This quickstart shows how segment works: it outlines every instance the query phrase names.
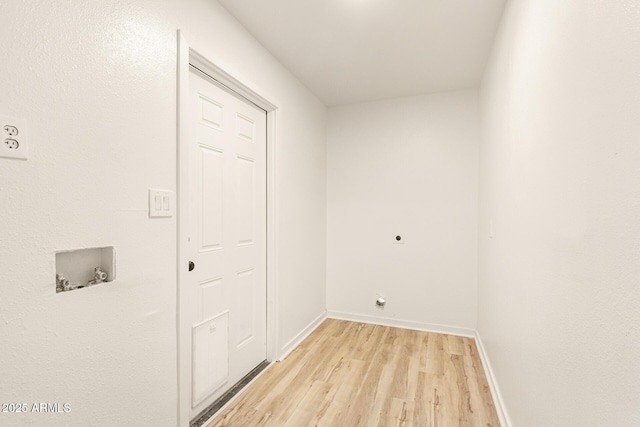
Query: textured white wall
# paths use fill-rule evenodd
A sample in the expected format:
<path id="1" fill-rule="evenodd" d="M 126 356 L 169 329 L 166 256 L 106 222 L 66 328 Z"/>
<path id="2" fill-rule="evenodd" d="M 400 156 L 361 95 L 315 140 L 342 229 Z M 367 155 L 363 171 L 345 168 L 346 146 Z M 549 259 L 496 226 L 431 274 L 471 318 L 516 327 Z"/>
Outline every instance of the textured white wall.
<path id="1" fill-rule="evenodd" d="M 176 220 L 147 218 L 147 188 L 176 189 L 176 29 L 181 27 L 192 46 L 279 104 L 277 141 L 279 256 L 280 346 L 289 340 L 325 309 L 325 203 L 324 106 L 272 58 L 216 1 L 115 1 L 90 2 L 27 0 L 3 2 L 0 51 L 0 111 L 29 120 L 31 158 L 27 162 L 0 159 L 0 278 L 0 403 L 70 402 L 69 414 L 0 414 L 1 426 L 123 426 L 127 425 L 162 426 L 177 425 L 176 344 Z M 117 282 L 65 294 L 55 294 L 54 250 L 114 245 L 117 252 Z"/>
<path id="2" fill-rule="evenodd" d="M 476 314 L 477 235 L 477 186 L 479 135 L 478 95 L 476 91 L 462 91 L 329 108 L 327 138 L 328 220 L 327 243 L 327 305 L 330 315 L 356 315 L 375 322 L 387 317 L 387 322 L 409 321 L 406 326 L 425 327 L 439 325 L 475 330 Z M 387 296 L 387 306 L 383 311 L 375 307 L 376 293 Z M 405 245 L 393 244 L 396 234 L 402 235 Z"/>
<path id="3" fill-rule="evenodd" d="M 519 0 L 509 2 L 482 87 L 483 141 L 481 156 L 479 306 L 478 327 L 514 426 L 640 426 L 640 287 L 637 282 L 640 275 L 640 119 L 640 3 L 633 1 L 568 0 L 564 1 Z M 489 237 L 492 222 L 493 238 Z"/>

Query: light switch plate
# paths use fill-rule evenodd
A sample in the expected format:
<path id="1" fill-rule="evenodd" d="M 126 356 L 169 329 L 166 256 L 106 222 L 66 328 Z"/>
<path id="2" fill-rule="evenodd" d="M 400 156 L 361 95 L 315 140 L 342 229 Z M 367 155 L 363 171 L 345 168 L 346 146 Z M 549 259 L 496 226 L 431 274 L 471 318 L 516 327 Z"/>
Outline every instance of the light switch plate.
<path id="1" fill-rule="evenodd" d="M 25 119 L 0 114 L 0 157 L 26 160 L 28 157 L 28 151 L 27 124 Z"/>
<path id="2" fill-rule="evenodd" d="M 149 189 L 149 217 L 173 217 L 175 210 L 175 200 L 173 192 L 168 190 L 153 189 Z"/>

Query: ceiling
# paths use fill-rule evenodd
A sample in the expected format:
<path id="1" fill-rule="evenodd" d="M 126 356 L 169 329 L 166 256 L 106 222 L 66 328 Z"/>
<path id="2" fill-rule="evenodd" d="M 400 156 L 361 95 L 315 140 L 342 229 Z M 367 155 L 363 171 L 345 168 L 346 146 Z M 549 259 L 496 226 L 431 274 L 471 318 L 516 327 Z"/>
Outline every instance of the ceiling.
<path id="1" fill-rule="evenodd" d="M 287 68 L 328 106 L 339 105 L 419 94 L 471 88 L 479 85 L 506 0 L 217 0 Z"/>

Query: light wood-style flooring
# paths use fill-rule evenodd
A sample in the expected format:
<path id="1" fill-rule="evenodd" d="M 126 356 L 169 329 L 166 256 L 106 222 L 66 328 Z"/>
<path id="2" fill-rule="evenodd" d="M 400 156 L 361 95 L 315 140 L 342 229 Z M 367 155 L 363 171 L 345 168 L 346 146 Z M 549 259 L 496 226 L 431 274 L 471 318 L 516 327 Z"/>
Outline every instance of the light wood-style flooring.
<path id="1" fill-rule="evenodd" d="M 282 427 L 323 426 L 336 427 L 381 426 L 449 427 L 456 426 L 500 426 L 487 382 L 474 340 L 470 338 L 337 320 L 329 318 L 283 361 L 273 365 L 253 383 L 228 407 L 214 418 L 207 426 L 271 426 Z"/>

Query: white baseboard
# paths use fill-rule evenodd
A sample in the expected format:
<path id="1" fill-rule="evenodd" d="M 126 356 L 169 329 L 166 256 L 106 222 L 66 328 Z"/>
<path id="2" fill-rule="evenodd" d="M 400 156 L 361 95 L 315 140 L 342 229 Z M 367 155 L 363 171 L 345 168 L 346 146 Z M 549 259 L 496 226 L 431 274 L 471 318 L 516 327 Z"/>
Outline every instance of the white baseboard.
<path id="1" fill-rule="evenodd" d="M 475 330 L 475 337 L 476 345 L 478 349 L 481 361 L 483 365 L 489 385 L 498 417 L 502 427 L 510 427 L 512 424 L 510 419 L 499 388 L 481 338 L 479 332 Z"/>
<path id="2" fill-rule="evenodd" d="M 447 334 L 475 338 L 475 330 L 471 329 L 444 325 L 426 323 L 406 320 L 350 313 L 334 311 L 328 311 L 327 317 L 335 319 L 344 320 L 388 326 L 408 329 Z"/>
<path id="3" fill-rule="evenodd" d="M 327 311 L 325 310 L 299 333 L 288 342 L 281 348 L 280 355 L 276 361 L 280 362 L 285 359 L 295 348 L 299 346 L 301 342 L 309 336 L 327 317 Z"/>

